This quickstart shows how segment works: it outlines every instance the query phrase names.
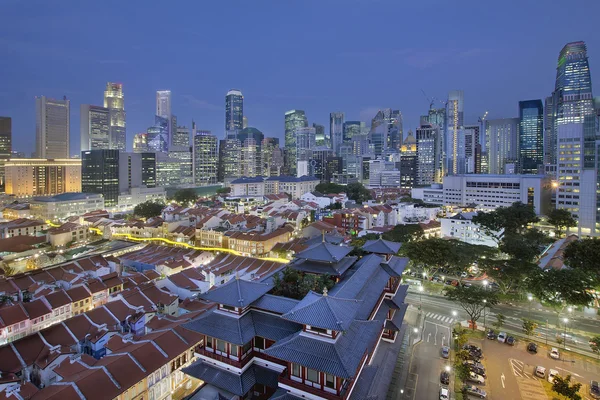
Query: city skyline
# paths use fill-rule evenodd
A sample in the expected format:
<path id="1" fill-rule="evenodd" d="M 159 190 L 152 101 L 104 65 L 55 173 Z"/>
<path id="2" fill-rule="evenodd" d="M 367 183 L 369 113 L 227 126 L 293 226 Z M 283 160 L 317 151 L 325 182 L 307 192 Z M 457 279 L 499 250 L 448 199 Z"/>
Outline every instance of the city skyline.
<path id="1" fill-rule="evenodd" d="M 141 68 L 154 33 L 140 29 L 133 20 L 110 35 L 122 35 L 118 45 L 111 44 L 110 57 L 104 57 L 101 44 L 98 54 L 91 55 L 81 49 L 68 35 L 51 46 L 59 51 L 42 50 L 54 36 L 17 40 L 25 21 L 37 20 L 46 14 L 60 18 L 71 35 L 89 21 L 79 18 L 88 11 L 85 5 L 60 6 L 52 10 L 43 5 L 31 11 L 14 2 L 7 7 L 9 22 L 0 29 L 6 39 L 0 46 L 13 62 L 4 64 L 6 78 L 0 88 L 0 111 L 13 119 L 14 148 L 28 153 L 32 151 L 35 111 L 32 97 L 36 95 L 60 99 L 65 94 L 71 102 L 71 155 L 78 147 L 79 105 L 84 104 L 102 104 L 102 91 L 107 82 L 122 82 L 127 100 L 127 149 L 131 149 L 134 134 L 144 131 L 154 122 L 155 90 L 169 89 L 173 94 L 172 112 L 177 115 L 179 124 L 189 126 L 194 118 L 199 128 L 210 130 L 219 138 L 223 137 L 224 96 L 230 88 L 239 88 L 245 95 L 244 114 L 248 117 L 250 126 L 259 128 L 267 136 L 283 139 L 285 110 L 304 109 L 311 123 L 326 125 L 330 112 L 343 111 L 347 120 L 369 121 L 380 108 L 392 107 L 402 112 L 405 132 L 418 126 L 419 116 L 426 113 L 429 102 L 420 90 L 443 101 L 450 90 L 463 90 L 465 94 L 465 123 L 475 123 L 477 116 L 489 109 L 491 118 L 510 118 L 518 116 L 518 101 L 548 97 L 553 88 L 556 51 L 569 41 L 586 40 L 592 70 L 598 45 L 590 24 L 565 21 L 566 29 L 558 33 L 542 23 L 545 18 L 558 18 L 561 8 L 551 5 L 541 10 L 535 8 L 540 20 L 525 19 L 530 6 L 525 4 L 514 17 L 515 29 L 508 33 L 480 18 L 462 29 L 454 38 L 445 38 L 442 34 L 447 24 L 445 14 L 461 12 L 443 4 L 435 5 L 439 12 L 427 14 L 436 28 L 426 35 L 408 35 L 415 27 L 415 23 L 408 20 L 397 31 L 382 24 L 373 25 L 373 33 L 363 38 L 351 29 L 343 28 L 335 34 L 321 27 L 314 32 L 298 35 L 283 27 L 300 23 L 308 18 L 318 26 L 334 8 L 343 17 L 360 15 L 366 19 L 380 8 L 357 2 L 346 9 L 324 5 L 318 14 L 299 9 L 290 14 L 285 4 L 262 16 L 264 5 L 250 11 L 243 4 L 227 17 L 237 21 L 247 16 L 268 19 L 273 29 L 282 30 L 279 38 L 268 36 L 268 29 L 254 28 L 240 44 L 232 44 L 242 58 L 253 55 L 256 66 L 252 68 L 234 68 L 235 64 L 222 61 L 203 63 L 201 72 L 193 61 L 194 68 L 169 63 Z M 204 42 L 198 31 L 184 29 L 184 33 L 169 34 L 161 40 L 171 40 L 174 52 L 182 53 L 200 39 L 206 59 L 217 60 L 223 49 L 218 48 L 220 42 L 239 34 L 239 29 L 234 29 L 222 38 Z M 290 61 L 274 55 L 292 39 L 302 50 L 314 45 L 316 54 L 329 57 L 327 65 L 319 66 L 318 73 L 310 73 L 313 63 L 307 59 Z M 48 55 L 50 63 L 44 73 L 26 81 L 26 66 L 37 54 Z M 410 37 L 410 41 L 401 40 L 397 47 L 386 49 L 373 44 L 374 34 Z M 398 5 L 382 1 L 390 10 L 417 15 L 428 11 L 420 5 Z M 538 31 L 528 39 L 536 43 L 535 50 L 512 45 L 518 36 L 530 31 Z M 200 6 L 191 7 L 216 17 L 209 24 L 223 23 L 219 5 L 212 5 L 205 10 Z M 500 19 L 512 9 L 503 5 L 502 9 L 489 7 L 481 11 L 483 17 L 493 15 Z M 147 12 L 126 4 L 118 18 L 128 18 L 134 11 L 146 16 Z M 386 54 L 386 63 L 377 63 L 377 68 L 367 62 Z M 590 17 L 600 5 L 588 1 Z M 329 46 L 341 37 L 345 38 L 332 53 Z M 167 14 L 185 14 L 183 9 L 175 6 Z M 273 17 L 288 12 L 285 24 Z M 502 60 L 519 59 L 519 63 L 497 63 Z M 85 29 L 81 31 L 82 40 L 90 34 Z"/>

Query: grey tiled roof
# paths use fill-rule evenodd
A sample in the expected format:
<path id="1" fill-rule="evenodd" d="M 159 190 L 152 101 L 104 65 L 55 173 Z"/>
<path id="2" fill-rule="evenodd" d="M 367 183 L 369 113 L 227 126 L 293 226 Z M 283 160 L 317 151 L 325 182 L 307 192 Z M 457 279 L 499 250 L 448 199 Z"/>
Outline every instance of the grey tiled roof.
<path id="1" fill-rule="evenodd" d="M 198 318 L 183 325 L 188 329 L 235 344 L 240 345 L 247 343 L 255 336 L 259 336 L 276 341 L 286 337 L 295 332 L 302 329 L 301 325 L 281 319 L 280 317 L 256 311 L 251 311 L 238 318 L 236 315 L 227 315 L 221 312 L 213 310 L 203 314 Z"/>
<path id="2" fill-rule="evenodd" d="M 303 398 L 295 396 L 286 390 L 282 388 L 278 388 L 269 399 L 270 400 L 303 400 Z"/>
<path id="3" fill-rule="evenodd" d="M 348 270 L 357 259 L 357 257 L 346 257 L 336 263 L 332 263 L 318 262 L 305 259 L 296 259 L 288 265 L 289 267 L 299 271 L 317 274 L 324 274 L 336 276 L 341 276 Z"/>
<path id="4" fill-rule="evenodd" d="M 363 245 L 362 249 L 367 252 L 375 253 L 380 254 L 390 254 L 395 255 L 399 250 L 401 246 L 401 243 L 393 242 L 385 240 L 380 238 L 376 240 L 369 240 Z"/>
<path id="5" fill-rule="evenodd" d="M 352 322 L 361 305 L 361 302 L 353 299 L 348 299 L 338 298 L 327 295 L 321 295 L 314 292 L 310 291 L 292 310 L 282 316 L 282 318 L 299 323 L 336 331 L 346 331 Z"/>
<path id="6" fill-rule="evenodd" d="M 240 279 L 236 277 L 236 278 L 230 280 L 226 283 L 211 290 L 199 296 L 202 298 L 209 301 L 234 307 L 244 307 L 248 306 L 262 296 L 272 289 L 272 285 L 266 283 L 262 283 Z"/>
<path id="7" fill-rule="evenodd" d="M 401 307 L 404 303 L 405 298 L 407 294 L 408 286 L 409 285 L 400 285 L 395 295 L 392 299 L 386 299 L 386 301 L 390 307 L 391 308 L 397 309 Z"/>
<path id="8" fill-rule="evenodd" d="M 254 364 L 248 368 L 240 375 L 230 372 L 207 363 L 201 359 L 193 364 L 182 369 L 184 373 L 221 389 L 236 394 L 234 395 L 242 396 L 246 395 L 251 388 L 258 383 L 273 388 L 277 388 L 278 384 L 278 372 Z"/>
<path id="9" fill-rule="evenodd" d="M 344 241 L 344 237 L 340 235 L 336 234 L 325 233 L 324 238 L 326 242 L 334 245 L 338 245 Z M 311 238 L 305 241 L 305 245 L 311 246 L 319 243 L 323 241 L 323 236 L 319 235 Z"/>
<path id="10" fill-rule="evenodd" d="M 373 382 L 378 371 L 379 367 L 378 365 L 366 365 L 361 372 L 361 373 L 356 382 L 350 398 L 353 400 L 366 400 L 371 398 L 368 395 L 370 389 Z"/>
<path id="11" fill-rule="evenodd" d="M 401 327 L 406 311 L 408 307 L 408 304 L 404 304 L 401 308 L 395 311 L 394 316 L 393 315 L 391 322 L 390 320 L 386 320 L 385 324 L 385 328 L 394 331 L 400 331 Z"/>
<path id="12" fill-rule="evenodd" d="M 405 257 L 392 256 L 387 262 L 386 264 L 398 275 L 396 276 L 401 276 L 409 261 L 409 258 Z"/>
<path id="13" fill-rule="evenodd" d="M 299 300 L 278 296 L 267 294 L 265 294 L 252 304 L 252 307 L 254 307 L 273 312 L 280 314 L 283 314 L 288 312 L 296 306 L 299 302 Z"/>
<path id="14" fill-rule="evenodd" d="M 348 379 L 354 377 L 365 353 L 372 350 L 379 338 L 383 325 L 381 321 L 354 321 L 344 334 L 340 335 L 335 342 L 321 339 L 306 333 L 297 333 L 275 344 L 264 352 L 269 355 L 283 360 L 300 364 L 306 367 Z"/>
<path id="15" fill-rule="evenodd" d="M 343 259 L 353 249 L 350 247 L 333 245 L 327 242 L 321 242 L 312 246 L 307 249 L 296 254 L 296 257 L 309 260 L 321 262 L 336 263 Z"/>

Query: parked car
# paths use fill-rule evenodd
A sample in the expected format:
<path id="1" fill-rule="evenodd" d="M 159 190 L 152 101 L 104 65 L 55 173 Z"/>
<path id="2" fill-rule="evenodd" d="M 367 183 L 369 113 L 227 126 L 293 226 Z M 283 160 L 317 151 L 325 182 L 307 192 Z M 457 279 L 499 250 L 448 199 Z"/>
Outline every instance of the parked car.
<path id="1" fill-rule="evenodd" d="M 600 384 L 596 381 L 592 380 L 590 383 L 590 396 L 596 399 L 600 399 Z"/>
<path id="2" fill-rule="evenodd" d="M 469 352 L 467 356 L 467 360 L 471 360 L 478 363 L 481 361 L 482 357 L 483 356 L 479 356 L 473 353 Z"/>
<path id="3" fill-rule="evenodd" d="M 445 385 L 449 385 L 450 379 L 450 374 L 446 371 L 442 371 L 440 375 L 440 382 Z"/>
<path id="4" fill-rule="evenodd" d="M 479 347 L 475 345 L 471 344 L 465 344 L 463 347 L 463 349 L 470 351 L 478 352 L 481 353 L 482 351 L 483 350 Z"/>
<path id="5" fill-rule="evenodd" d="M 441 350 L 441 354 L 443 358 L 448 359 L 450 354 L 450 348 L 446 346 L 442 346 Z"/>
<path id="6" fill-rule="evenodd" d="M 471 371 L 469 374 L 468 380 L 472 382 L 474 382 L 478 384 L 485 384 L 485 378 L 482 376 Z"/>
<path id="7" fill-rule="evenodd" d="M 486 337 L 491 340 L 495 340 L 497 339 L 497 335 L 494 331 L 490 329 L 487 333 Z"/>
<path id="8" fill-rule="evenodd" d="M 506 343 L 512 346 L 513 345 L 515 344 L 515 338 L 511 336 L 508 336 L 506 340 Z"/>
<path id="9" fill-rule="evenodd" d="M 482 376 L 482 377 L 486 378 L 486 376 L 485 369 L 481 367 L 470 364 L 469 367 L 470 371 Z"/>
<path id="10" fill-rule="evenodd" d="M 503 343 L 505 342 L 507 337 L 506 333 L 502 332 L 500 332 L 497 336 L 497 341 L 501 343 Z"/>
<path id="11" fill-rule="evenodd" d="M 548 372 L 548 376 L 547 378 L 548 382 L 553 383 L 554 379 L 559 373 L 557 370 L 551 369 Z"/>
<path id="12" fill-rule="evenodd" d="M 553 347 L 550 352 L 550 357 L 554 359 L 558 359 L 560 358 L 560 354 L 558 349 L 554 347 Z"/>
<path id="13" fill-rule="evenodd" d="M 527 345 L 527 351 L 531 353 L 537 353 L 537 345 L 535 343 L 531 342 Z"/>
<path id="14" fill-rule="evenodd" d="M 535 371 L 534 369 L 534 374 L 539 377 L 541 378 L 545 378 L 546 372 L 546 368 L 542 366 L 536 366 Z"/>
<path id="15" fill-rule="evenodd" d="M 441 389 L 440 387 L 439 400 L 449 400 L 449 389 L 444 387 L 442 387 Z"/>
<path id="16" fill-rule="evenodd" d="M 467 360 L 463 362 L 463 364 L 470 365 L 472 365 L 476 367 L 484 369 L 485 367 L 481 363 L 471 360 Z"/>
<path id="17" fill-rule="evenodd" d="M 478 387 L 473 385 L 465 385 L 464 388 L 469 395 L 474 396 L 481 398 L 486 398 L 487 394 L 485 391 Z"/>

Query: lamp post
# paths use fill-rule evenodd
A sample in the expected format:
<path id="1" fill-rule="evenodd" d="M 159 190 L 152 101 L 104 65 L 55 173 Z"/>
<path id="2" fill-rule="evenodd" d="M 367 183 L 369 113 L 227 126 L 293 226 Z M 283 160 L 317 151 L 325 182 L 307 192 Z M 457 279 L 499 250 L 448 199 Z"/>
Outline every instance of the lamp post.
<path id="1" fill-rule="evenodd" d="M 558 202 L 558 192 L 559 182 L 557 181 L 552 181 L 551 185 L 554 190 L 555 188 L 555 208 L 557 208 Z"/>
<path id="2" fill-rule="evenodd" d="M 564 318 L 563 320 L 564 324 L 564 332 L 563 345 L 563 349 L 566 349 L 566 339 L 567 339 L 566 335 L 566 331 L 568 320 L 568 318 Z"/>
<path id="3" fill-rule="evenodd" d="M 528 318 L 531 319 L 531 303 L 533 299 L 533 297 L 530 293 L 527 298 L 529 302 Z"/>
<path id="4" fill-rule="evenodd" d="M 421 286 L 419 286 L 419 294 L 420 300 L 419 311 L 422 312 L 422 294 L 424 290 L 424 288 L 421 284 Z"/>
<path id="5" fill-rule="evenodd" d="M 483 300 L 484 306 L 484 331 L 486 328 L 486 316 L 487 300 L 485 299 Z"/>

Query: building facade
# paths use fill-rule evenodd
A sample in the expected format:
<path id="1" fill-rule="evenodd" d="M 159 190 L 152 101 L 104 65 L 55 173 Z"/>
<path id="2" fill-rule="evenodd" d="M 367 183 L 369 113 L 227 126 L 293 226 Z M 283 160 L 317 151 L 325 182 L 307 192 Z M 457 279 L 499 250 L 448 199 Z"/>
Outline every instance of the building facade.
<path id="1" fill-rule="evenodd" d="M 70 129 L 70 101 L 64 97 L 63 100 L 52 99 L 45 96 L 36 97 L 36 157 L 44 159 L 66 159 L 70 157 L 69 149 Z"/>
<path id="2" fill-rule="evenodd" d="M 342 112 L 334 112 L 330 114 L 330 128 L 329 130 L 330 134 L 331 146 L 334 152 L 338 155 L 339 149 L 344 139 L 343 134 L 344 130 L 345 114 Z"/>
<path id="3" fill-rule="evenodd" d="M 5 164 L 11 156 L 12 152 L 12 121 L 10 117 L 4 117 L 0 116 L 0 186 L 5 186 Z"/>
<path id="4" fill-rule="evenodd" d="M 118 201 L 119 189 L 119 150 L 92 150 L 82 152 L 81 159 L 81 188 L 83 193 L 90 193 L 101 194 L 107 207 L 115 206 Z"/>
<path id="5" fill-rule="evenodd" d="M 11 159 L 5 165 L 6 182 L 5 187 L 5 193 L 19 197 L 23 197 L 53 195 L 70 192 L 81 192 L 81 168 L 82 164 L 81 160 L 75 159 Z"/>
<path id="6" fill-rule="evenodd" d="M 210 131 L 197 131 L 193 140 L 193 162 L 194 184 L 200 186 L 216 184 L 218 181 L 218 153 L 217 149 L 218 140 L 216 136 L 212 135 Z"/>
<path id="7" fill-rule="evenodd" d="M 465 165 L 464 160 L 464 134 L 463 130 L 464 124 L 464 94 L 462 90 L 454 90 L 449 93 L 446 105 L 445 140 L 446 172 L 449 175 L 464 173 L 463 166 Z"/>
<path id="8" fill-rule="evenodd" d="M 422 124 L 416 131 L 417 170 L 416 177 L 416 181 L 417 185 L 430 185 L 434 183 L 441 183 L 443 175 L 443 154 L 442 150 L 443 142 L 440 127 L 434 124 Z"/>
<path id="9" fill-rule="evenodd" d="M 541 99 L 535 100 L 519 101 L 519 153 L 518 157 L 519 161 L 519 172 L 526 174 L 537 174 L 540 166 L 543 166 L 544 160 L 544 140 L 543 136 L 544 132 L 543 124 L 544 118 L 544 107 Z"/>
<path id="10" fill-rule="evenodd" d="M 110 129 L 111 118 L 109 108 L 85 104 L 80 105 L 80 135 L 81 151 L 101 149 L 110 149 L 111 144 Z"/>
<path id="11" fill-rule="evenodd" d="M 67 218 L 71 216 L 78 216 L 90 212 L 103 209 L 105 205 L 104 199 L 101 194 L 83 193 L 65 193 L 54 196 L 48 197 L 34 197 L 30 204 L 32 216 L 44 220 L 59 220 Z"/>
<path id="12" fill-rule="evenodd" d="M 516 165 L 518 156 L 518 142 L 519 118 L 506 118 L 504 119 L 491 119 L 487 121 L 487 130 L 486 134 L 489 139 L 488 158 L 488 166 L 490 174 L 502 174 L 515 173 L 516 171 L 512 171 L 507 168 L 507 164 Z"/>
<path id="13" fill-rule="evenodd" d="M 124 106 L 124 99 L 123 84 L 119 83 L 107 82 L 105 91 L 104 92 L 104 107 L 109 109 L 110 117 L 110 148 L 119 150 L 120 151 L 126 151 L 126 114 Z"/>
<path id="14" fill-rule="evenodd" d="M 296 150 L 296 133 L 297 129 L 309 127 L 305 112 L 302 110 L 290 110 L 285 113 L 285 134 L 284 138 L 285 160 L 285 164 L 286 174 L 295 175 L 297 165 Z"/>
<path id="15" fill-rule="evenodd" d="M 232 89 L 227 92 L 225 100 L 225 130 L 227 131 L 240 130 L 244 128 L 243 119 L 244 114 L 243 105 L 243 95 L 241 91 L 236 89 Z"/>

